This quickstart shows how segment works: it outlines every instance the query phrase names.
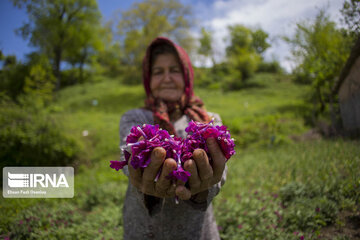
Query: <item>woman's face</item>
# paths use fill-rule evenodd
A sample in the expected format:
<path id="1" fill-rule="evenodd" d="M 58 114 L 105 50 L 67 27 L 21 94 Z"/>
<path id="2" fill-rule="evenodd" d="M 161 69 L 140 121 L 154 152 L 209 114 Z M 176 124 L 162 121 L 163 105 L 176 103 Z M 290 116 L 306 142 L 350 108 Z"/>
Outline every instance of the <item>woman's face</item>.
<path id="1" fill-rule="evenodd" d="M 162 99 L 168 101 L 176 101 L 180 99 L 184 91 L 185 84 L 183 75 L 180 64 L 174 54 L 169 53 L 163 54 L 157 56 L 153 65 L 151 69 L 151 75 L 150 88 L 152 93 L 154 97 Z"/>

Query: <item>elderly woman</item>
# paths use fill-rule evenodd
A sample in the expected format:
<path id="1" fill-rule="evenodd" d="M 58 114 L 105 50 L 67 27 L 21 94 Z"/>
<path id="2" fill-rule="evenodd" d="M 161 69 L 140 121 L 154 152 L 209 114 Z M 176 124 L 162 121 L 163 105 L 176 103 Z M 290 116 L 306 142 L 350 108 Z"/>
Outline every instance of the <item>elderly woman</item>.
<path id="1" fill-rule="evenodd" d="M 213 213 L 211 201 L 218 193 L 225 181 L 226 173 L 225 164 L 226 160 L 215 139 L 210 137 L 207 142 L 212 159 L 211 163 L 203 149 L 196 149 L 193 154 L 193 159 L 186 161 L 184 167 L 191 175 L 186 185 L 179 180 L 175 185 L 167 176 L 178 167 L 174 159 L 165 159 L 166 153 L 164 149 L 160 147 L 154 149 L 151 155 L 151 162 L 148 167 L 142 170 L 133 168 L 130 163 L 123 171 L 129 176 L 129 183 L 124 204 L 123 213 L 124 239 L 220 239 Z M 120 132 L 121 146 L 125 144 L 126 137 L 129 133 L 131 128 L 136 125 L 149 124 L 159 124 L 161 128 L 168 130 L 170 134 L 185 138 L 185 130 L 190 120 L 202 122 L 209 122 L 213 117 L 215 124 L 222 124 L 218 115 L 206 111 L 203 106 L 203 102 L 193 94 L 193 70 L 188 56 L 182 48 L 166 38 L 160 37 L 154 40 L 148 48 L 143 63 L 143 82 L 147 97 L 144 108 L 131 110 L 123 115 L 120 122 Z M 161 169 L 161 174 L 157 181 L 154 180 Z M 179 202 L 175 203 L 174 196 L 179 197 Z"/>

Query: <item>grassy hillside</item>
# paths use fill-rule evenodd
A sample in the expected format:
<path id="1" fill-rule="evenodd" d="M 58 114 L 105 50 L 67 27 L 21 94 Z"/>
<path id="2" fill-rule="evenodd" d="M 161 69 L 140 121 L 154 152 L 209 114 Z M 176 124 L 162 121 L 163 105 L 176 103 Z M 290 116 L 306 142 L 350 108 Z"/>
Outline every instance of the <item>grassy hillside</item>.
<path id="1" fill-rule="evenodd" d="M 340 217 L 343 212 L 359 213 L 360 192 L 360 142 L 338 139 L 301 142 L 292 142 L 292 136 L 302 134 L 310 129 L 303 122 L 301 115 L 307 109 L 302 99 L 308 88 L 292 84 L 286 76 L 260 74 L 251 79 L 254 87 L 226 93 L 216 89 L 196 89 L 195 91 L 204 101 L 208 110 L 220 114 L 225 124 L 229 126 L 237 144 L 237 153 L 228 163 L 229 170 L 227 181 L 220 194 L 214 201 L 215 211 L 219 230 L 223 239 L 303 239 L 328 238 L 322 227 L 332 226 L 336 229 L 349 228 L 347 233 L 333 234 L 338 239 L 352 239 L 347 220 Z M 119 239 L 122 235 L 121 209 L 128 179 L 124 175 L 109 168 L 109 160 L 119 159 L 119 147 L 118 126 L 121 115 L 128 110 L 143 106 L 144 94 L 141 86 L 124 86 L 113 80 L 107 80 L 99 83 L 80 85 L 65 89 L 59 93 L 57 100 L 50 108 L 50 112 L 62 123 L 66 132 L 77 139 L 82 149 L 78 162 L 80 166 L 75 179 L 75 197 L 71 199 L 1 199 L 0 215 L 4 216 L 0 223 L 0 235 L 7 236 L 11 233 L 12 239 L 38 238 L 43 239 Z"/>

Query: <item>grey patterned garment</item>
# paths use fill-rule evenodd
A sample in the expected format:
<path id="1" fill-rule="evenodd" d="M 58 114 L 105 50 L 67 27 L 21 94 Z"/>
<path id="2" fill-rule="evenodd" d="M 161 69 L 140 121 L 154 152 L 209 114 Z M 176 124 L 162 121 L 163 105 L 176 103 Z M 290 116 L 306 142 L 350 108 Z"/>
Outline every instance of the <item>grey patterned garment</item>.
<path id="1" fill-rule="evenodd" d="M 190 200 L 186 201 L 179 200 L 177 205 L 174 198 L 164 198 L 162 199 L 146 195 L 142 193 L 129 183 L 124 204 L 123 215 L 124 239 L 128 240 L 147 239 L 193 239 L 220 239 L 216 223 L 213 215 L 212 200 L 219 192 L 226 179 L 226 167 L 221 181 L 209 189 L 207 200 L 202 203 L 197 203 Z M 122 116 L 120 123 L 120 147 L 125 144 L 126 137 L 130 132 L 131 127 L 135 125 L 150 124 L 154 124 L 152 112 L 144 109 L 135 109 L 129 111 Z M 174 123 L 173 123 L 178 136 L 185 138 L 186 134 L 185 130 L 190 120 L 185 115 Z M 221 125 L 220 115 L 209 113 L 214 119 L 215 124 Z M 123 170 L 126 175 L 128 175 L 127 165 Z"/>

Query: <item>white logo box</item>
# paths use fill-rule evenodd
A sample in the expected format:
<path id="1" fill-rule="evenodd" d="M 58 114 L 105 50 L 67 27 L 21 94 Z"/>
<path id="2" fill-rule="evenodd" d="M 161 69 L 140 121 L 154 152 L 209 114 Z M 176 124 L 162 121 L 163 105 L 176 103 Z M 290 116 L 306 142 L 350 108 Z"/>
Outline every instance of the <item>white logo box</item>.
<path id="1" fill-rule="evenodd" d="M 6 198 L 73 198 L 74 194 L 74 171 L 73 167 L 3 167 L 3 197 Z"/>

